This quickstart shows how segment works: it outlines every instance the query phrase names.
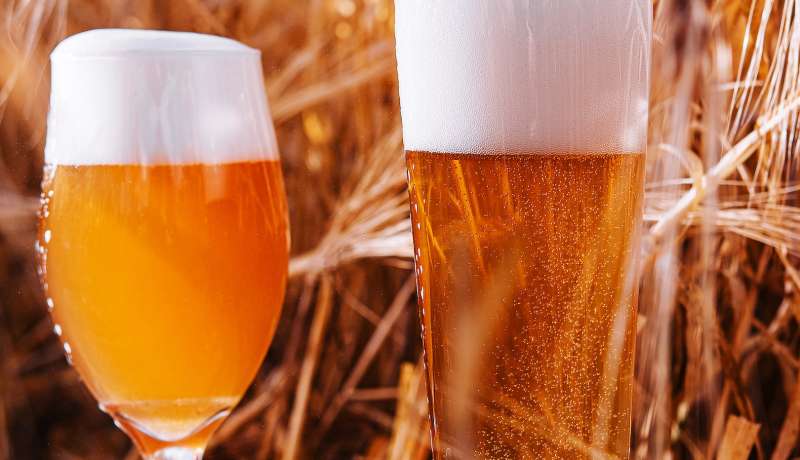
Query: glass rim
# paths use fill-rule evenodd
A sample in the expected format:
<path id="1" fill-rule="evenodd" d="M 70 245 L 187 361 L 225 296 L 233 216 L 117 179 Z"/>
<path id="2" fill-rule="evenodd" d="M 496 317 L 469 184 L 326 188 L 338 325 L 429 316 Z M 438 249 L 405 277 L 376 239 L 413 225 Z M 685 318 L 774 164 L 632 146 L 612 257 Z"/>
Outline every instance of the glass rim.
<path id="1" fill-rule="evenodd" d="M 205 57 L 256 57 L 260 58 L 262 54 L 261 50 L 249 47 L 241 49 L 205 50 L 195 50 L 191 49 L 179 50 L 142 50 L 140 51 L 132 50 L 112 55 L 108 55 L 100 53 L 92 55 L 57 54 L 53 53 L 49 56 L 50 62 L 71 61 L 131 61 L 151 59 L 179 59 Z"/>

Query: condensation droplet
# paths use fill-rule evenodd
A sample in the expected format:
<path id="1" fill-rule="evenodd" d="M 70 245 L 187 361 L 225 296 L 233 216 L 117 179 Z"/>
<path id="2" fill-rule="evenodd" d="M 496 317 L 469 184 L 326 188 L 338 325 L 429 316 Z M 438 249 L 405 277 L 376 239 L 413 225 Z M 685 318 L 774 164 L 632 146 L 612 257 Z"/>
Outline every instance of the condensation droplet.
<path id="1" fill-rule="evenodd" d="M 54 308 L 54 302 L 52 298 L 50 297 L 49 296 L 46 300 L 47 308 L 48 306 L 48 311 L 52 311 Z"/>
<path id="2" fill-rule="evenodd" d="M 73 365 L 72 349 L 68 342 L 64 342 L 63 346 L 65 353 L 65 357 L 67 362 L 70 366 Z"/>
<path id="3" fill-rule="evenodd" d="M 44 232 L 44 239 L 45 243 L 49 243 L 52 235 L 51 230 L 50 231 L 49 229 Z"/>
<path id="4" fill-rule="evenodd" d="M 55 324 L 53 330 L 56 335 L 60 337 L 62 334 L 62 329 L 60 325 L 59 324 Z"/>

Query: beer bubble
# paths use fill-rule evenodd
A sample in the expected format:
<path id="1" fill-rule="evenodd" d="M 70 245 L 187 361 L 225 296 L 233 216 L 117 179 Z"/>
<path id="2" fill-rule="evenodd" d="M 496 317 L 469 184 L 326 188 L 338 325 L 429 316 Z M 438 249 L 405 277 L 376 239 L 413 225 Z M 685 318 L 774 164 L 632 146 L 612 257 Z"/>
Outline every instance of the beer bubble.
<path id="1" fill-rule="evenodd" d="M 104 29 L 80 33 L 63 40 L 52 53 L 52 84 L 45 159 L 50 165 L 169 164 L 218 164 L 257 160 L 277 159 L 277 148 L 264 89 L 259 51 L 227 38 L 193 33 L 143 30 Z"/>

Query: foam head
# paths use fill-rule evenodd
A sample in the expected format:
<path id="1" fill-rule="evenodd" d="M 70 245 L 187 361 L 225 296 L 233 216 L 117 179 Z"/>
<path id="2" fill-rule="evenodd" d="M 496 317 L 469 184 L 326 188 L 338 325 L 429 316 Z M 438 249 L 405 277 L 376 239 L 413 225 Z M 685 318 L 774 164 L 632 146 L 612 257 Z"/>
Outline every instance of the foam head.
<path id="1" fill-rule="evenodd" d="M 594 151 L 642 152 L 646 142 L 649 82 L 650 41 L 652 23 L 651 0 L 396 0 L 396 35 L 401 108 L 406 150 L 461 153 L 503 151 L 535 152 Z"/>
<path id="2" fill-rule="evenodd" d="M 197 163 L 214 164 L 277 158 L 278 151 L 263 84 L 259 52 L 233 40 L 214 36 L 190 33 L 141 30 L 105 29 L 89 31 L 69 37 L 58 45 L 51 55 L 52 71 L 51 95 L 45 156 L 46 163 L 80 165 L 103 164 L 180 164 Z"/>

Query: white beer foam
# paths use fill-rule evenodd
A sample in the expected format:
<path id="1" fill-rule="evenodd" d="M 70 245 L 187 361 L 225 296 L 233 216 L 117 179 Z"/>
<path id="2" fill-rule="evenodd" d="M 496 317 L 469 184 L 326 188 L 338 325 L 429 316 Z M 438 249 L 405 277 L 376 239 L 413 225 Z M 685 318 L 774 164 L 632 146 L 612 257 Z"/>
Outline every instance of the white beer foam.
<path id="1" fill-rule="evenodd" d="M 270 159 L 277 159 L 278 150 L 265 93 L 259 52 L 233 40 L 203 34 L 142 30 L 103 29 L 85 32 L 69 37 L 58 45 L 51 55 L 52 77 L 45 160 L 49 164 L 85 165 L 108 164 L 213 164 Z"/>
<path id="2" fill-rule="evenodd" d="M 463 153 L 502 151 L 532 152 L 595 151 L 642 152 L 646 145 L 652 5 L 648 0 L 395 0 L 398 69 L 405 150 Z"/>

